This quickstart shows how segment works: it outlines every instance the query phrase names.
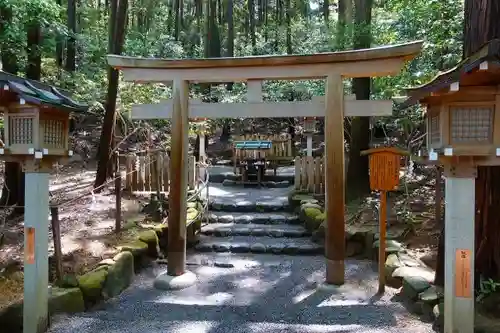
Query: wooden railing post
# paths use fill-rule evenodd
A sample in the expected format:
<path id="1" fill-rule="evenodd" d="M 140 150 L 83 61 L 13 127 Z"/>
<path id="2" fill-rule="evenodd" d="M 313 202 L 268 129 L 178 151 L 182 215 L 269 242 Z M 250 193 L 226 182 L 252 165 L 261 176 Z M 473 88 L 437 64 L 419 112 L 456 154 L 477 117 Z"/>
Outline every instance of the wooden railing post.
<path id="1" fill-rule="evenodd" d="M 54 258 L 55 262 L 56 280 L 61 281 L 63 273 L 62 264 L 62 252 L 61 239 L 60 226 L 58 212 L 58 206 L 51 206 L 50 208 L 51 220 L 51 224 L 53 237 L 54 249 Z"/>
<path id="2" fill-rule="evenodd" d="M 116 152 L 116 163 L 115 176 L 114 174 L 115 180 L 115 232 L 118 233 L 121 231 L 121 185 L 122 183 L 121 174 L 118 161 L 119 161 L 119 154 L 120 153 Z"/>

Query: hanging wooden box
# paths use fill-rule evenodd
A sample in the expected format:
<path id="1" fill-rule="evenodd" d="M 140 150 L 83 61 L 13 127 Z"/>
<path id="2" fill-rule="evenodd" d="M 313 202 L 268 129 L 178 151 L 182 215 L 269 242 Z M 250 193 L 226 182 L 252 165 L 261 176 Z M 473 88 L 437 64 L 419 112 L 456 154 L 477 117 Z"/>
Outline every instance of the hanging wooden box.
<path id="1" fill-rule="evenodd" d="M 371 190 L 378 191 L 391 191 L 396 189 L 399 184 L 399 176 L 401 156 L 406 154 L 406 153 L 396 148 L 389 148 L 384 147 L 380 148 L 375 148 L 362 152 L 363 155 L 369 155 L 369 164 L 370 186 Z"/>

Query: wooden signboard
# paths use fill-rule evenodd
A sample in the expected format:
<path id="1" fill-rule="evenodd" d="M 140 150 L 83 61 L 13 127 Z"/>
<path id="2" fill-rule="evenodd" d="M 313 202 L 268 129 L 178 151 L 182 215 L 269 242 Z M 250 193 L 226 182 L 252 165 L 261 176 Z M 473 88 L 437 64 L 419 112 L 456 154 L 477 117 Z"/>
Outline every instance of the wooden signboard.
<path id="1" fill-rule="evenodd" d="M 35 262 L 35 228 L 31 227 L 26 227 L 28 228 L 25 228 L 26 237 L 25 248 L 25 263 L 28 264 L 34 264 Z"/>
<path id="2" fill-rule="evenodd" d="M 456 297 L 468 298 L 472 297 L 472 286 L 470 285 L 471 265 L 471 251 L 468 249 L 457 249 L 455 256 L 456 263 L 455 280 L 455 293 Z"/>
<path id="3" fill-rule="evenodd" d="M 371 149 L 361 152 L 361 155 L 369 155 L 369 163 L 370 185 L 371 190 L 376 191 L 380 191 L 379 228 L 379 251 L 378 255 L 379 267 L 379 293 L 385 292 L 385 285 L 386 231 L 386 225 L 387 205 L 386 192 L 396 189 L 399 183 L 400 159 L 402 155 L 408 155 L 408 153 L 396 148 L 384 147 Z"/>

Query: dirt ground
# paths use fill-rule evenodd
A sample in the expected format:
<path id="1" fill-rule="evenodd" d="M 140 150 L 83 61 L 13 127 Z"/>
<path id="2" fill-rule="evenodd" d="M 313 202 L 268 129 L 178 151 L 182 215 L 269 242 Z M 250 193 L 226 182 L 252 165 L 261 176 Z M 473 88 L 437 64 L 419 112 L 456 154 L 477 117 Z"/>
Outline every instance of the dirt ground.
<path id="1" fill-rule="evenodd" d="M 57 203 L 59 207 L 59 216 L 63 257 L 63 269 L 65 273 L 74 274 L 81 274 L 92 268 L 101 260 L 112 256 L 117 252 L 113 245 L 113 239 L 117 237 L 114 232 L 115 218 L 115 196 L 113 183 L 109 184 L 103 191 L 97 194 L 93 194 L 92 187 L 95 177 L 95 166 L 76 162 L 54 171 L 50 178 L 50 197 L 51 203 Z M 4 236 L 0 248 L 0 309 L 7 304 L 18 299 L 22 296 L 23 282 L 22 272 L 23 250 L 23 228 L 24 221 L 22 217 L 14 220 L 5 221 Z M 141 198 L 128 197 L 124 196 L 122 200 L 122 221 L 138 218 Z M 53 253 L 52 231 L 49 227 L 49 256 Z M 51 269 L 54 265 L 50 260 Z M 54 278 L 52 269 L 51 280 Z"/>

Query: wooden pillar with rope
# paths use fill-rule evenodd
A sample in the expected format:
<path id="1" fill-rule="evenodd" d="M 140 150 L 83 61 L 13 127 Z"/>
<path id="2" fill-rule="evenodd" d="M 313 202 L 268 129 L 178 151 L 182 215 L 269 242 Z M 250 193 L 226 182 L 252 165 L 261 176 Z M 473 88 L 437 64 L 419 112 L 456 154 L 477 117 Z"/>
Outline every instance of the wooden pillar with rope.
<path id="1" fill-rule="evenodd" d="M 186 222 L 187 208 L 188 144 L 189 112 L 188 108 L 189 98 L 189 85 L 188 81 L 182 80 L 175 80 L 173 86 L 173 113 L 171 131 L 172 135 L 171 146 L 170 173 L 171 175 L 169 201 L 167 263 L 167 272 L 159 275 L 155 280 L 154 284 L 156 288 L 169 290 L 182 289 L 192 285 L 196 280 L 196 276 L 192 273 L 186 271 L 186 251 L 187 237 Z"/>

